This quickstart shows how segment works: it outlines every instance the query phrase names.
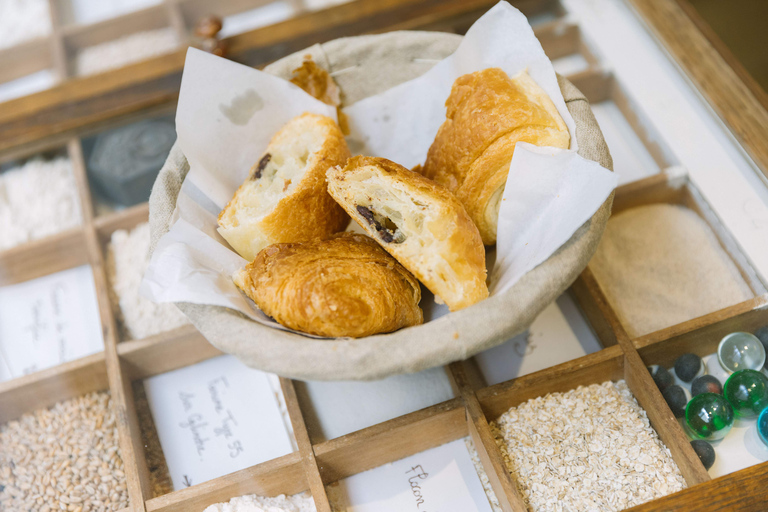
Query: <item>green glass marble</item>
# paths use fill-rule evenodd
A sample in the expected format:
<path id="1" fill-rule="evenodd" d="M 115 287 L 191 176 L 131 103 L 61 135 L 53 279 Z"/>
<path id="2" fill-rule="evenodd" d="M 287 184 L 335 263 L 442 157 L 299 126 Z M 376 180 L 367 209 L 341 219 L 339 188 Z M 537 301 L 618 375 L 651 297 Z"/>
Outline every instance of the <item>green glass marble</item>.
<path id="1" fill-rule="evenodd" d="M 723 396 L 713 393 L 704 393 L 692 398 L 686 407 L 685 416 L 685 422 L 689 435 L 693 438 L 705 439 L 709 441 L 715 441 L 723 438 L 730 430 L 734 421 L 734 410 Z"/>
<path id="2" fill-rule="evenodd" d="M 757 417 L 768 405 L 768 378 L 761 372 L 754 370 L 740 370 L 732 374 L 727 380 L 724 386 L 724 395 L 733 408 L 736 415 L 740 417 L 751 418 Z"/>

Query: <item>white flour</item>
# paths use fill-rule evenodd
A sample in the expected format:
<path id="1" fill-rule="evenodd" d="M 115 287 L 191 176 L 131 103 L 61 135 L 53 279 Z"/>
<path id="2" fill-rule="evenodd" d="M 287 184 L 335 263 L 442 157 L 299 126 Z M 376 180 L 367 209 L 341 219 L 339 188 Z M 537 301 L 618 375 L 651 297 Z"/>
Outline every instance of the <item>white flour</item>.
<path id="1" fill-rule="evenodd" d="M 203 512 L 316 512 L 316 508 L 312 497 L 307 493 L 290 496 L 281 495 L 274 498 L 267 498 L 254 495 L 250 495 L 234 498 L 227 503 L 220 503 L 212 505 L 206 508 Z"/>
<path id="2" fill-rule="evenodd" d="M 113 233 L 107 249 L 107 273 L 111 285 L 112 301 L 116 316 L 124 329 L 128 339 L 142 339 L 155 334 L 173 329 L 189 323 L 185 316 L 171 303 L 156 304 L 138 294 L 143 275 L 149 262 L 148 255 L 150 240 L 150 232 L 148 222 L 137 226 L 129 233 L 125 230 L 118 230 Z"/>
<path id="3" fill-rule="evenodd" d="M 154 56 L 173 51 L 178 47 L 178 41 L 175 32 L 170 27 L 148 31 L 140 32 L 111 41 L 85 48 L 77 53 L 76 62 L 78 75 L 88 75 L 124 66 Z"/>
<path id="4" fill-rule="evenodd" d="M 26 41 L 46 36 L 51 32 L 51 23 L 49 9 L 47 0 L 0 0 L 0 48 L 11 47 Z"/>
<path id="5" fill-rule="evenodd" d="M 49 161 L 38 159 L 31 160 L 23 165 L 0 174 L 0 250 L 5 250 L 29 241 L 42 238 L 80 225 L 82 221 L 77 188 L 70 161 L 64 157 Z"/>

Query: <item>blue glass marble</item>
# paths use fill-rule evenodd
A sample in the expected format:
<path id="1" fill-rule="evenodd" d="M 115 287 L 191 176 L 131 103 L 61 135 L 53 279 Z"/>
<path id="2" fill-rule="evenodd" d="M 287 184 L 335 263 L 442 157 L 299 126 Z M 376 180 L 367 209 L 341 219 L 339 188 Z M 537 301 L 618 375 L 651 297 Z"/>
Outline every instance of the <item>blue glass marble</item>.
<path id="1" fill-rule="evenodd" d="M 768 445 L 768 407 L 761 412 L 761 413 L 757 421 L 756 427 L 760 438 L 767 447 Z"/>

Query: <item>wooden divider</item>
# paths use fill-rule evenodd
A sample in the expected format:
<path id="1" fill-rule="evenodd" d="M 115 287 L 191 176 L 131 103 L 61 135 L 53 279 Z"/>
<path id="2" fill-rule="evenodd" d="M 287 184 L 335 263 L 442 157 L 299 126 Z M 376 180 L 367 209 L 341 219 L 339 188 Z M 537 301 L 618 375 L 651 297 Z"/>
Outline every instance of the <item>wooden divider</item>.
<path id="1" fill-rule="evenodd" d="M 276 495 L 311 491 L 319 511 L 330 512 L 325 486 L 341 479 L 469 435 L 504 511 L 524 511 L 526 507 L 504 463 L 488 424 L 512 407 L 537 396 L 609 380 L 625 379 L 692 488 L 641 506 L 636 510 L 695 510 L 706 505 L 702 496 L 740 511 L 751 501 L 732 498 L 730 485 L 746 485 L 752 497 L 768 499 L 768 490 L 758 484 L 768 476 L 768 463 L 711 481 L 644 366 L 652 361 L 666 363 L 704 338 L 707 351 L 717 337 L 736 328 L 751 329 L 768 322 L 768 294 L 631 341 L 588 268 L 571 289 L 606 349 L 583 357 L 486 388 L 478 372 L 470 373 L 464 363 L 447 367 L 458 397 L 335 439 L 312 444 L 292 380 L 280 380 L 299 451 L 219 478 L 153 498 L 130 382 L 200 362 L 220 354 L 191 325 L 144 339 L 120 342 L 104 266 L 106 245 L 114 229 L 130 229 L 148 218 L 147 204 L 95 218 L 80 140 L 68 139 L 168 108 L 175 100 L 183 57 L 180 52 L 94 78 L 76 79 L 35 97 L 5 104 L 0 115 L 0 149 L 4 158 L 65 141 L 75 172 L 83 215 L 82 227 L 0 253 L 0 284 L 7 284 L 87 263 L 93 268 L 106 351 L 0 384 L 0 423 L 41 407 L 91 391 L 109 389 L 117 412 L 120 450 L 125 466 L 131 512 L 200 512 L 205 506 L 244 494 Z M 496 1 L 490 0 L 461 1 L 363 0 L 229 39 L 236 58 L 257 66 L 315 42 L 341 36 L 399 28 L 451 28 L 459 31 Z M 581 52 L 591 67 L 569 78 L 593 101 L 615 101 L 661 168 L 671 164 L 668 152 L 655 144 L 640 120 L 632 118 L 634 110 L 611 75 L 602 69 L 571 22 L 559 20 L 536 29 L 551 58 Z M 619 209 L 648 200 L 689 201 L 711 223 L 719 221 L 706 211 L 695 191 L 681 196 L 680 187 L 690 187 L 684 177 L 659 175 L 619 188 L 614 205 Z M 50 39 L 51 57 L 62 80 L 69 75 L 64 40 L 83 43 L 107 36 L 98 34 L 119 22 L 108 21 L 94 27 L 63 27 L 57 21 Z M 184 10 L 193 0 L 165 0 L 163 6 L 147 12 L 158 13 L 183 39 L 189 32 L 192 19 Z M 723 241 L 757 293 L 765 293 L 765 287 L 730 240 Z M 531 12 L 554 4 L 547 0 L 529 0 L 520 3 Z M 57 0 L 48 0 L 59 21 Z M 146 21 L 146 13 L 127 18 Z"/>
<path id="2" fill-rule="evenodd" d="M 75 139 L 68 144 L 68 151 L 80 193 L 84 235 L 89 262 L 92 268 L 102 326 L 105 349 L 104 354 L 113 407 L 116 411 L 118 434 L 121 458 L 123 459 L 131 509 L 135 512 L 145 512 L 145 501 L 149 495 L 149 472 L 141 443 L 141 435 L 130 382 L 125 375 L 122 363 L 117 351 L 118 333 L 112 307 L 109 300 L 108 283 L 102 251 L 94 221 L 94 214 L 84 159 L 80 141 Z"/>
<path id="3" fill-rule="evenodd" d="M 526 512 L 527 508 L 519 492 L 517 487 L 505 465 L 486 417 L 471 386 L 470 382 L 465 373 L 462 363 L 452 363 L 449 367 L 453 382 L 464 403 L 469 434 L 473 442 L 482 466 L 486 473 L 492 488 L 503 511 L 508 512 Z"/>
<path id="4" fill-rule="evenodd" d="M 328 500 L 313 448 L 292 380 L 280 377 L 280 381 L 283 395 L 303 465 L 310 492 L 315 503 L 318 512 L 331 512 L 331 507 Z"/>

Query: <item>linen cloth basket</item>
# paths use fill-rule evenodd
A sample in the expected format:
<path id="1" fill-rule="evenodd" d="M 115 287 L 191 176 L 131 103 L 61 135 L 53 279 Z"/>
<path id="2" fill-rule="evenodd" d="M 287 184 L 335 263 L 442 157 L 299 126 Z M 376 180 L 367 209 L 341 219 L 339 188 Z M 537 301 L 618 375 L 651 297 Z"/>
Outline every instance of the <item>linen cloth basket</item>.
<path id="1" fill-rule="evenodd" d="M 361 338 L 316 339 L 264 326 L 233 310 L 223 307 L 176 302 L 179 308 L 214 346 L 237 357 L 249 366 L 287 377 L 306 380 L 374 380 L 397 374 L 414 372 L 464 359 L 497 345 L 526 330 L 538 314 L 570 286 L 592 257 L 609 217 L 613 198 L 612 193 L 591 219 L 581 226 L 568 241 L 544 262 L 526 274 L 510 289 L 472 306 L 421 325 L 390 333 Z M 344 105 L 349 105 L 421 75 L 437 62 L 453 53 L 461 40 L 461 36 L 446 33 L 402 31 L 383 34 L 344 38 L 314 46 L 286 57 L 266 67 L 264 71 L 288 80 L 306 55 L 311 55 L 316 63 L 332 73 L 341 90 Z M 167 232 L 178 194 L 190 166 L 176 144 L 172 150 L 154 185 L 150 200 L 151 253 L 161 236 Z M 586 98 L 567 80 L 558 76 L 559 86 L 575 123 L 580 155 L 612 170 L 611 156 Z M 355 153 L 355 143 L 352 139 L 350 149 Z"/>

